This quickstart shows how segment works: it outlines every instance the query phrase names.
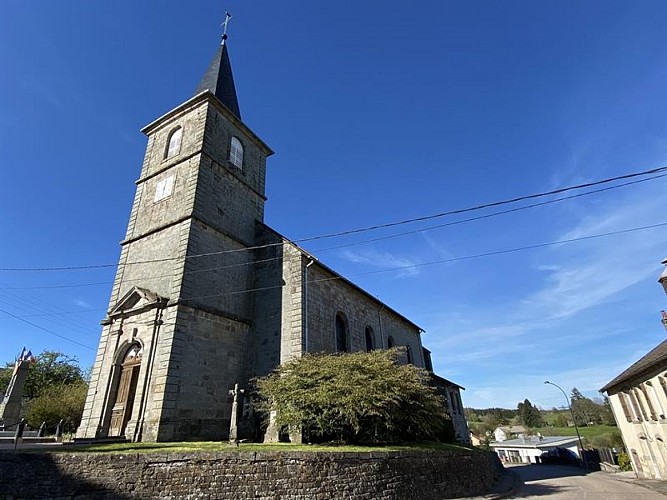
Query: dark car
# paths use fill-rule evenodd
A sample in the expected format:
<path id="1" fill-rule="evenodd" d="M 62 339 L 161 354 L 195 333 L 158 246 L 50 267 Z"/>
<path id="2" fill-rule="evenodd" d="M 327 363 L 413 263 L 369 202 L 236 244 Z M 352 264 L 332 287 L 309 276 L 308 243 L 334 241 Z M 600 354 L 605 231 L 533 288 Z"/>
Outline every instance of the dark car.
<path id="1" fill-rule="evenodd" d="M 579 466 L 581 462 L 576 453 L 568 449 L 560 447 L 556 447 L 541 454 L 540 458 L 540 462 L 544 464 L 567 465 L 572 465 Z"/>

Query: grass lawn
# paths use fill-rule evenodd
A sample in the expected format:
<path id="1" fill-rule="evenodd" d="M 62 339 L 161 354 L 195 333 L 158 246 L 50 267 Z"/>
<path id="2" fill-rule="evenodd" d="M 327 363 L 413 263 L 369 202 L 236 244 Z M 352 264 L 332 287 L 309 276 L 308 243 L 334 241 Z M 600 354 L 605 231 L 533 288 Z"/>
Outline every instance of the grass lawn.
<path id="1" fill-rule="evenodd" d="M 600 425 L 596 426 L 578 427 L 582 438 L 592 438 L 606 434 L 610 434 L 613 432 L 620 432 L 617 426 L 612 426 Z M 537 429 L 543 436 L 576 436 L 576 432 L 575 427 L 555 427 L 550 426 Z"/>
<path id="2" fill-rule="evenodd" d="M 187 452 L 271 452 L 280 451 L 289 452 L 293 451 L 304 452 L 357 452 L 380 451 L 413 451 L 436 450 L 468 450 L 468 448 L 459 445 L 430 442 L 418 443 L 409 445 L 381 446 L 326 445 L 296 445 L 288 443 L 267 444 L 255 443 L 242 443 L 237 447 L 231 446 L 226 442 L 173 442 L 169 443 L 118 443 L 75 445 L 69 445 L 50 450 L 51 451 L 70 453 L 84 452 L 107 453 L 164 453 Z"/>

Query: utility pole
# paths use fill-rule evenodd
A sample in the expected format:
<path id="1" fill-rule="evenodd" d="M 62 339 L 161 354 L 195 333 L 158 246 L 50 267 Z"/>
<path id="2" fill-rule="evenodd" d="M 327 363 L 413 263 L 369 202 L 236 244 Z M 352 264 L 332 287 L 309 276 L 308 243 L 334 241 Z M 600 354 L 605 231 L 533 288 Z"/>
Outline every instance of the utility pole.
<path id="1" fill-rule="evenodd" d="M 566 399 L 567 403 L 573 422 L 578 439 L 579 445 L 580 455 L 583 460 L 585 469 L 588 469 L 588 466 L 582 441 L 580 434 L 572 408 L 570 403 L 570 399 L 562 388 L 558 385 L 554 383 L 549 381 L 545 381 L 544 383 L 557 387 L 563 394 Z"/>

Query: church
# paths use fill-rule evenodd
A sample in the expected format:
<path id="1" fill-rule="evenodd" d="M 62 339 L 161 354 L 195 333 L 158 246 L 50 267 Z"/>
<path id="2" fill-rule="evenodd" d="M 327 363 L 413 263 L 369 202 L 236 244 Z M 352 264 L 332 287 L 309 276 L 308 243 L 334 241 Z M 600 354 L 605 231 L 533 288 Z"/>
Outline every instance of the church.
<path id="1" fill-rule="evenodd" d="M 142 129 L 148 141 L 121 253 L 92 373 L 78 438 L 89 439 L 118 436 L 134 441 L 220 440 L 228 437 L 231 414 L 229 392 L 237 384 L 243 389 L 253 377 L 267 375 L 281 363 L 308 353 L 348 352 L 401 347 L 403 361 L 433 371 L 429 352 L 421 343 L 422 328 L 316 259 L 302 248 L 264 224 L 266 160 L 273 152 L 241 119 L 225 34 L 221 44 L 192 97 Z M 433 380 L 444 395 L 458 441 L 470 443 L 458 385 L 433 374 Z"/>

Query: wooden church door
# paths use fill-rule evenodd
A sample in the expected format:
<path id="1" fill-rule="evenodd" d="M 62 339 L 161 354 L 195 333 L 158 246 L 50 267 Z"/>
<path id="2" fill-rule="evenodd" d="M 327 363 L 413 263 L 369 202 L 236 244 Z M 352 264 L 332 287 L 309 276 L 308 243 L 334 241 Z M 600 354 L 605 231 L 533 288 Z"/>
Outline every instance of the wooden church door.
<path id="1" fill-rule="evenodd" d="M 121 372 L 115 400 L 112 410 L 111 422 L 109 432 L 109 436 L 123 436 L 128 422 L 132 416 L 132 412 L 139 375 L 141 360 L 141 351 L 140 346 L 134 345 L 128 350 L 121 367 Z"/>

